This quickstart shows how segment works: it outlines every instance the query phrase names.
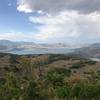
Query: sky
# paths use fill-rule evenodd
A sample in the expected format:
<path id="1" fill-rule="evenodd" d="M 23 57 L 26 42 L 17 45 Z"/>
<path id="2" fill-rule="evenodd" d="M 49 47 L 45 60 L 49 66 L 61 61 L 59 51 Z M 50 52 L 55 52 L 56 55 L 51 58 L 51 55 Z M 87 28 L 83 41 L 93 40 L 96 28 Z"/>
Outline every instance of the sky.
<path id="1" fill-rule="evenodd" d="M 54 0 L 0 0 L 0 39 L 10 40 L 15 41 L 26 41 L 31 42 L 29 41 L 40 43 L 86 43 L 95 43 L 100 42 L 100 0 Z"/>

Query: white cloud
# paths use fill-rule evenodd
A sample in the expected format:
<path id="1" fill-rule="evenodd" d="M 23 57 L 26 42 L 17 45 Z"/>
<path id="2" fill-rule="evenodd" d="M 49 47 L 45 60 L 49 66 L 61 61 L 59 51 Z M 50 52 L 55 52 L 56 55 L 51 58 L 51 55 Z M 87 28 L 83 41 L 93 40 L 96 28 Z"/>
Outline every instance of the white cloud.
<path id="1" fill-rule="evenodd" d="M 27 5 L 25 5 L 17 7 L 17 10 L 21 11 L 19 12 L 31 13 L 32 13 L 32 10 L 31 9 L 27 9 Z"/>
<path id="2" fill-rule="evenodd" d="M 46 41 L 55 41 L 66 40 L 70 38 L 78 39 L 83 37 L 85 41 L 85 38 L 100 38 L 100 4 L 100 0 L 95 0 L 91 2 L 91 0 L 54 0 L 17 0 L 17 9 L 18 11 L 28 13 L 36 12 L 41 15 L 39 16 L 31 16 L 29 17 L 29 21 L 33 23 L 33 25 L 36 24 L 39 24 L 39 26 L 37 25 L 37 32 L 30 35 L 30 37 L 27 34 L 27 39 L 28 37 L 41 42 L 41 41 L 45 42 Z M 26 38 L 26 35 L 25 36 Z"/>
<path id="3" fill-rule="evenodd" d="M 84 36 L 89 36 L 95 38 L 99 36 L 100 38 L 100 13 L 95 12 L 90 14 L 79 14 L 78 12 L 74 11 L 71 12 L 67 11 L 63 11 L 65 12 L 61 12 L 58 14 L 53 15 L 49 16 L 43 15 L 45 16 L 34 17 L 34 16 L 29 17 L 29 20 L 33 23 L 42 24 L 42 25 L 37 27 L 38 29 L 38 31 L 36 35 L 35 36 L 38 40 L 42 40 L 44 41 L 58 39 L 59 42 L 59 39 L 71 38 L 72 37 L 77 38 L 83 35 Z"/>
<path id="4" fill-rule="evenodd" d="M 17 32 L 13 31 L 9 33 L 0 33 L 0 39 L 5 39 L 17 41 L 23 40 L 24 41 L 28 41 L 45 42 L 60 42 L 69 40 L 73 41 L 73 39 L 77 41 L 77 39 L 82 38 L 82 40 L 88 40 L 87 38 L 95 39 L 96 41 L 96 38 L 100 38 L 100 13 L 94 12 L 96 13 L 86 14 L 79 14 L 79 13 L 75 11 L 69 12 L 70 11 L 66 11 L 62 12 L 58 13 L 60 14 L 47 15 L 43 15 L 36 17 L 33 16 L 29 17 L 29 19 L 33 24 L 37 23 L 42 25 L 37 26 L 37 31 L 32 33 L 27 33 Z"/>
<path id="5" fill-rule="evenodd" d="M 3 39 L 17 41 L 34 41 L 35 39 L 34 40 L 34 35 L 32 34 L 28 35 L 30 34 L 27 34 L 19 32 L 11 32 L 7 33 L 0 33 L 0 39 Z"/>
<path id="6" fill-rule="evenodd" d="M 30 13 L 34 12 L 33 11 L 31 7 L 31 3 L 30 0 L 18 0 L 17 4 L 18 4 L 17 10 L 21 12 Z"/>

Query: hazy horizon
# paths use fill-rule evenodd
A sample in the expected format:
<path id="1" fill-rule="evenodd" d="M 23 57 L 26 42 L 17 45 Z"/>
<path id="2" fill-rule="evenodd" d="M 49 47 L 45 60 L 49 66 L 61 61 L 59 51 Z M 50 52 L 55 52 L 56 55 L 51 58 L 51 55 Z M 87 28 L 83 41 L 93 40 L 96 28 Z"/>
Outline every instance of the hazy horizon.
<path id="1" fill-rule="evenodd" d="M 0 39 L 0 41 L 4 41 L 15 42 L 24 42 L 29 43 L 42 44 L 52 44 L 50 45 L 56 44 L 60 44 L 73 45 L 86 45 L 84 44 L 89 45 L 96 44 L 100 43 L 100 42 L 92 42 L 94 43 L 90 42 L 84 42 L 74 43 L 62 42 L 58 42 L 60 41 L 56 42 L 53 43 L 52 41 L 51 43 L 47 42 L 39 42 L 31 41 L 19 40 L 12 40 L 4 39 Z"/>

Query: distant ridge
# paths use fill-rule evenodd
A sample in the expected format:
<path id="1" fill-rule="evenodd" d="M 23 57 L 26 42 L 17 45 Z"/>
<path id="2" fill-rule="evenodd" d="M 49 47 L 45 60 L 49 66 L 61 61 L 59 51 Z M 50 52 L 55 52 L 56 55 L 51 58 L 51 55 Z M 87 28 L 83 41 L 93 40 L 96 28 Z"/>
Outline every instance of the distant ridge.
<path id="1" fill-rule="evenodd" d="M 57 49 L 62 48 L 66 48 L 65 50 L 69 49 L 70 50 L 74 50 L 74 54 L 76 54 L 87 57 L 96 57 L 100 58 L 100 43 L 89 44 L 79 45 L 80 44 L 74 45 L 61 43 L 51 44 L 40 43 L 42 44 L 39 43 L 29 42 L 20 41 L 18 42 L 7 40 L 0 40 L 0 52 L 3 53 L 8 53 L 14 51 L 18 50 L 17 51 L 29 50 L 33 51 L 32 50 L 34 51 L 34 49 L 43 50 L 44 50 L 49 53 L 51 53 L 47 51 L 50 49 L 59 48 Z"/>
<path id="2" fill-rule="evenodd" d="M 17 49 L 25 49 L 34 48 L 32 49 L 37 48 L 62 48 L 60 47 L 67 48 L 71 48 L 71 49 L 83 47 L 80 45 L 72 45 L 61 43 L 51 44 L 41 43 L 27 42 L 21 41 L 17 42 L 8 40 L 0 40 L 0 51 L 6 52 L 4 51 L 10 51 L 14 49 L 14 50 Z"/>

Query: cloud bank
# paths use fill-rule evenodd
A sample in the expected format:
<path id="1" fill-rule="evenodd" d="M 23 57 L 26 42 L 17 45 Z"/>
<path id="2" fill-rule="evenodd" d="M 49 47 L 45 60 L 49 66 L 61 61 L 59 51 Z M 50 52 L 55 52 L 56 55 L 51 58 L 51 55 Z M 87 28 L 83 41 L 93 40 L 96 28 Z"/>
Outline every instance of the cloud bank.
<path id="1" fill-rule="evenodd" d="M 37 23 L 38 24 L 43 24 L 39 27 L 38 28 L 38 33 L 37 35 L 39 39 L 43 39 L 43 40 L 55 38 L 65 38 L 72 37 L 76 38 L 82 35 L 84 36 L 85 35 L 89 36 L 96 37 L 100 36 L 100 14 L 95 12 L 96 13 L 87 14 L 89 15 L 80 14 L 76 12 L 72 12 L 64 11 L 66 12 L 62 12 L 55 16 L 56 15 L 52 16 L 45 16 L 33 17 L 29 17 L 29 19 L 33 24 Z"/>
<path id="2" fill-rule="evenodd" d="M 27 13 L 28 13 L 41 10 L 44 12 L 51 13 L 55 13 L 65 10 L 74 10 L 78 11 L 82 13 L 89 13 L 97 11 L 100 11 L 100 0 L 91 0 L 93 1 L 89 0 L 18 0 L 18 4 L 17 2 L 18 6 L 17 9 L 20 11 Z"/>
<path id="3" fill-rule="evenodd" d="M 32 13 L 36 12 L 40 15 L 38 16 L 29 16 L 29 21 L 34 24 L 33 25 L 37 24 L 37 31 L 35 34 L 34 31 L 32 36 L 33 36 L 35 40 L 40 41 L 46 42 L 51 41 L 57 41 L 61 42 L 62 40 L 67 41 L 69 38 L 70 40 L 72 39 L 85 38 L 81 40 L 95 39 L 99 37 L 100 38 L 100 5 L 100 0 L 92 0 L 94 1 L 88 0 L 18 0 L 17 3 L 17 10 L 20 12 L 28 13 Z"/>

